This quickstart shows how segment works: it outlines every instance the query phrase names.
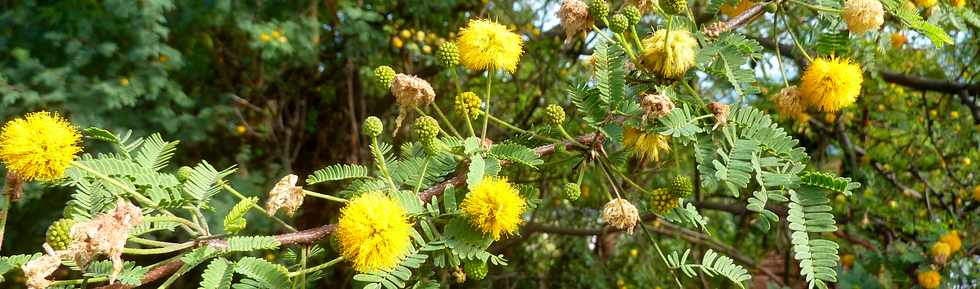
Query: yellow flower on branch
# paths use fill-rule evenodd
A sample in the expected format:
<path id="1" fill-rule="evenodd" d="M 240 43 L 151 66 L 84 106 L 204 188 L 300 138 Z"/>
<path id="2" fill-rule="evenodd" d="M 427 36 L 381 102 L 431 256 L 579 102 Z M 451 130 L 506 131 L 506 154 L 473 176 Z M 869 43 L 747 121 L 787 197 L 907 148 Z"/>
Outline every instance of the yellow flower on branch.
<path id="1" fill-rule="evenodd" d="M 379 191 L 366 193 L 351 200 L 341 211 L 341 215 L 336 228 L 336 233 L 340 246 L 340 254 L 353 264 L 354 269 L 360 272 L 391 269 L 408 253 L 411 246 L 411 238 L 412 226 L 407 215 L 407 211 L 403 208 L 393 199 Z"/>
<path id="2" fill-rule="evenodd" d="M 526 208 L 525 200 L 521 196 L 517 189 L 507 182 L 507 178 L 499 177 L 485 177 L 480 183 L 472 187 L 459 207 L 472 225 L 495 240 L 500 240 L 502 236 L 510 235 L 517 231 L 518 227 L 522 222 L 522 215 Z"/>
<path id="3" fill-rule="evenodd" d="M 643 40 L 644 49 L 641 54 L 639 64 L 644 68 L 655 73 L 660 77 L 672 79 L 680 77 L 689 69 L 694 66 L 698 47 L 698 43 L 691 33 L 685 30 L 678 30 L 668 31 L 663 29 L 658 31 L 651 36 Z"/>
<path id="4" fill-rule="evenodd" d="M 13 120 L 4 125 L 0 133 L 0 160 L 7 169 L 25 180 L 49 181 L 61 178 L 67 168 L 81 150 L 79 144 L 81 136 L 72 125 L 58 114 L 42 111 L 28 114 L 24 117 Z"/>
<path id="5" fill-rule="evenodd" d="M 486 19 L 475 19 L 469 21 L 468 25 L 461 30 L 457 42 L 461 63 L 470 70 L 478 70 L 504 69 L 513 74 L 523 52 L 523 40 L 520 35 L 513 32 L 505 26 Z"/>
<path id="6" fill-rule="evenodd" d="M 860 66 L 847 59 L 833 57 L 831 58 L 816 58 L 806 70 L 801 79 L 800 91 L 806 104 L 825 112 L 835 112 L 853 104 L 860 93 L 863 76 Z"/>
<path id="7" fill-rule="evenodd" d="M 631 147 L 639 155 L 641 160 L 648 159 L 655 161 L 655 162 L 660 160 L 661 153 L 670 152 L 669 137 L 655 133 L 648 133 L 632 128 L 627 128 L 624 134 L 624 143 L 626 147 Z"/>
<path id="8" fill-rule="evenodd" d="M 941 282 L 941 277 L 938 272 L 933 270 L 928 271 L 918 272 L 916 277 L 917 277 L 918 284 L 922 287 L 926 289 L 931 289 L 938 288 Z"/>
<path id="9" fill-rule="evenodd" d="M 958 235 L 958 230 L 952 230 L 947 233 L 943 235 L 939 238 L 939 242 L 942 242 L 948 244 L 950 251 L 950 253 L 954 253 L 960 250 L 962 245 L 962 241 Z"/>

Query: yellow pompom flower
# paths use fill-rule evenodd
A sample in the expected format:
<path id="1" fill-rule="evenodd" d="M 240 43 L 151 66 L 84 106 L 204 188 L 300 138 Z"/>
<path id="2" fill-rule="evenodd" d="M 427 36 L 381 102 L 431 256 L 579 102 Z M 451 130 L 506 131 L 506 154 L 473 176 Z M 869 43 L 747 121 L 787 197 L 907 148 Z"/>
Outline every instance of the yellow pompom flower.
<path id="1" fill-rule="evenodd" d="M 950 4 L 955 7 L 964 7 L 966 4 L 966 0 L 950 0 Z"/>
<path id="2" fill-rule="evenodd" d="M 742 13 L 755 4 L 755 2 L 750 0 L 742 0 L 735 6 L 728 4 L 723 4 L 720 8 L 720 12 L 730 17 L 735 17 Z"/>
<path id="3" fill-rule="evenodd" d="M 930 254 L 932 255 L 935 262 L 940 264 L 944 264 L 951 253 L 951 248 L 947 243 L 939 241 L 933 244 L 933 245 L 930 249 Z"/>
<path id="4" fill-rule="evenodd" d="M 902 47 L 908 40 L 906 36 L 899 32 L 895 32 L 890 35 L 890 41 L 891 45 L 894 49 L 898 49 Z"/>
<path id="5" fill-rule="evenodd" d="M 816 58 L 806 70 L 801 79 L 800 91 L 806 104 L 825 112 L 835 112 L 853 104 L 860 93 L 863 77 L 861 67 L 847 59 L 832 57 L 834 58 Z"/>
<path id="6" fill-rule="evenodd" d="M 676 78 L 682 75 L 695 64 L 695 57 L 698 47 L 698 42 L 687 30 L 674 30 L 669 32 L 665 29 L 658 31 L 651 36 L 643 40 L 644 49 L 640 58 L 639 64 L 646 69 L 655 73 L 664 78 Z"/>
<path id="7" fill-rule="evenodd" d="M 980 185 L 978 185 L 974 187 L 973 192 L 973 197 L 974 201 L 980 201 Z"/>
<path id="8" fill-rule="evenodd" d="M 522 221 L 522 215 L 526 208 L 525 200 L 521 196 L 516 188 L 507 182 L 506 178 L 486 177 L 473 187 L 460 205 L 462 211 L 472 225 L 495 240 L 500 240 L 502 236 L 513 234 L 518 228 Z"/>
<path id="9" fill-rule="evenodd" d="M 362 272 L 391 269 L 408 253 L 411 245 L 411 236 L 412 226 L 409 221 L 406 210 L 399 205 L 395 200 L 387 196 L 382 192 L 369 192 L 353 199 L 341 210 L 341 215 L 336 228 L 336 235 L 339 242 L 341 255 L 351 262 L 356 270 Z"/>
<path id="10" fill-rule="evenodd" d="M 21 179 L 28 180 L 49 181 L 61 178 L 65 171 L 74 159 L 76 154 L 81 151 L 79 144 L 81 136 L 72 125 L 58 114 L 42 111 L 28 114 L 24 117 L 13 120 L 4 125 L 0 133 L 0 161 L 11 172 L 16 173 Z"/>
<path id="11" fill-rule="evenodd" d="M 670 148 L 669 141 L 669 137 L 655 133 L 646 133 L 634 128 L 627 128 L 624 134 L 624 143 L 626 147 L 631 147 L 639 154 L 641 159 L 650 159 L 654 161 L 659 161 L 661 153 L 669 152 Z"/>
<path id="12" fill-rule="evenodd" d="M 922 287 L 926 289 L 931 289 L 938 288 L 941 281 L 941 277 L 938 272 L 933 270 L 928 271 L 917 272 L 917 278 L 918 284 Z"/>
<path id="13" fill-rule="evenodd" d="M 956 252 L 961 249 L 962 242 L 959 236 L 957 230 L 952 230 L 947 233 L 943 235 L 939 238 L 939 242 L 945 243 L 949 246 L 951 254 Z"/>
<path id="14" fill-rule="evenodd" d="M 914 0 L 915 4 L 920 7 L 927 8 L 934 6 L 936 3 L 937 5 L 938 0 Z"/>
<path id="15" fill-rule="evenodd" d="M 853 33 L 863 33 L 867 31 L 876 30 L 880 28 L 884 21 L 884 10 L 882 4 L 877 0 L 847 0 L 844 5 L 842 15 L 848 25 L 848 29 Z"/>
<path id="16" fill-rule="evenodd" d="M 474 19 L 469 21 L 468 25 L 460 31 L 457 42 L 461 63 L 470 70 L 504 69 L 512 73 L 516 70 L 517 65 L 523 52 L 523 40 L 520 35 L 513 32 L 505 26 L 486 19 Z"/>

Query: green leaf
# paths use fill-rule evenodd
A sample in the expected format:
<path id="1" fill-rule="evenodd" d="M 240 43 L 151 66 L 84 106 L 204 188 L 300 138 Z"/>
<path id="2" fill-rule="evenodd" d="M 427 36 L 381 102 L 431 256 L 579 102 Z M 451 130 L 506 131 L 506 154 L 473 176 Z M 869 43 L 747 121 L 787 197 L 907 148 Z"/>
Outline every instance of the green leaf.
<path id="1" fill-rule="evenodd" d="M 496 144 L 490 149 L 489 154 L 499 159 L 508 160 L 534 168 L 544 162 L 534 150 L 518 144 L 508 143 Z"/>
<path id="2" fill-rule="evenodd" d="M 286 274 L 281 266 L 269 262 L 263 259 L 252 257 L 245 257 L 235 263 L 234 272 L 243 275 L 256 281 L 263 288 L 273 289 L 290 288 L 290 283 Z"/>
<path id="3" fill-rule="evenodd" d="M 234 206 L 224 218 L 223 223 L 225 232 L 231 234 L 236 234 L 245 228 L 247 224 L 246 215 L 251 208 L 256 205 L 258 201 L 258 197 L 249 197 L 241 200 Z"/>
<path id="4" fill-rule="evenodd" d="M 135 160 L 142 167 L 155 171 L 159 171 L 168 165 L 176 150 L 179 141 L 165 142 L 159 134 L 155 133 L 144 139 L 143 144 L 136 153 Z"/>
<path id="5" fill-rule="evenodd" d="M 470 158 L 470 161 L 467 173 L 467 177 L 466 181 L 469 188 L 471 188 L 478 184 L 483 180 L 485 171 L 485 162 L 482 156 L 478 155 L 475 155 Z"/>
<path id="6" fill-rule="evenodd" d="M 331 181 L 351 179 L 362 178 L 368 177 L 368 170 L 365 166 L 353 164 L 334 164 L 315 171 L 307 177 L 306 184 L 311 185 L 324 182 Z"/>
<path id="7" fill-rule="evenodd" d="M 233 271 L 232 264 L 227 260 L 223 258 L 217 258 L 212 260 L 203 273 L 201 277 L 202 278 L 199 289 L 225 289 L 231 286 Z"/>

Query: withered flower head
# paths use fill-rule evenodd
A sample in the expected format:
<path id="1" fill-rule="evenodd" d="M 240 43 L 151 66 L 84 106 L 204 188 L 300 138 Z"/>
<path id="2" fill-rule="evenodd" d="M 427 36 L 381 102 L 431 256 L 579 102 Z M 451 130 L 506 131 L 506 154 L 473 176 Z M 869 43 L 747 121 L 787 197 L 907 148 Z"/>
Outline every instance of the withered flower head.
<path id="1" fill-rule="evenodd" d="M 298 175 L 290 174 L 282 178 L 269 193 L 269 197 L 266 204 L 266 209 L 269 214 L 274 214 L 282 207 L 288 215 L 292 216 L 298 208 L 302 205 L 304 197 L 303 187 L 299 186 L 295 186 L 298 180 Z"/>
<path id="2" fill-rule="evenodd" d="M 130 230 L 143 222 L 142 212 L 140 208 L 120 198 L 117 201 L 116 206 L 113 210 L 97 216 L 91 220 L 74 225 L 71 230 L 72 242 L 68 249 L 68 254 L 72 255 L 76 264 L 81 267 L 87 266 L 97 254 L 106 254 L 113 263 L 113 270 L 110 276 L 110 284 L 114 282 L 124 265 L 121 258 L 122 252 L 128 238 Z"/>
<path id="3" fill-rule="evenodd" d="M 625 229 L 631 235 L 640 218 L 636 207 L 626 200 L 621 198 L 617 198 L 605 204 L 602 214 L 602 219 L 610 225 L 618 229 Z"/>
<path id="4" fill-rule="evenodd" d="M 399 73 L 395 77 L 394 81 L 391 87 L 391 92 L 395 97 L 399 105 L 399 114 L 395 121 L 396 125 L 394 133 L 398 131 L 402 122 L 411 110 L 416 107 L 428 105 L 434 101 L 436 95 L 431 85 L 423 79 L 414 76 Z"/>
<path id="5" fill-rule="evenodd" d="M 46 278 L 57 270 L 61 264 L 61 259 L 58 255 L 46 254 L 38 258 L 28 262 L 21 267 L 22 270 L 26 279 L 25 284 L 31 289 L 43 289 L 48 287 L 52 282 Z"/>
<path id="6" fill-rule="evenodd" d="M 727 125 L 727 121 L 729 109 L 728 105 L 723 104 L 719 102 L 713 102 L 708 105 L 709 110 L 713 113 L 716 120 L 716 123 L 712 129 L 717 129 L 718 127 Z"/>
<path id="7" fill-rule="evenodd" d="M 645 121 L 648 116 L 652 115 L 656 118 L 664 117 L 668 114 L 676 107 L 670 98 L 662 94 L 646 94 L 641 97 L 640 103 L 644 111 L 643 120 Z"/>
<path id="8" fill-rule="evenodd" d="M 566 37 L 569 39 L 580 32 L 590 30 L 594 21 L 588 11 L 588 5 L 584 2 L 580 0 L 564 0 L 562 3 L 558 12 L 558 16 Z"/>

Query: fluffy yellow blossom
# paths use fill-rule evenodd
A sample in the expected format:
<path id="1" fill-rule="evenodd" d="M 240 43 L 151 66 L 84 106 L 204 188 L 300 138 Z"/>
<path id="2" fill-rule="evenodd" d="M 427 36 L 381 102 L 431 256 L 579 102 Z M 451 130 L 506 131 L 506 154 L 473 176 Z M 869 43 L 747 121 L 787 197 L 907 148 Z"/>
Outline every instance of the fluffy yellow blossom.
<path id="1" fill-rule="evenodd" d="M 847 0 L 844 5 L 842 15 L 848 25 L 848 29 L 853 33 L 862 33 L 879 29 L 883 23 L 884 19 L 884 10 L 882 4 L 877 0 Z"/>
<path id="2" fill-rule="evenodd" d="M 851 254 L 846 254 L 842 256 L 841 257 L 841 263 L 844 267 L 848 267 L 848 268 L 853 266 L 855 260 L 855 256 Z"/>
<path id="3" fill-rule="evenodd" d="M 860 93 L 863 77 L 861 67 L 847 59 L 833 57 L 835 58 L 816 58 L 806 70 L 801 79 L 800 91 L 804 101 L 807 105 L 825 112 L 835 112 L 853 104 Z"/>
<path id="4" fill-rule="evenodd" d="M 950 249 L 950 253 L 954 253 L 960 250 L 962 243 L 957 230 L 952 230 L 947 233 L 943 235 L 939 238 L 939 242 L 942 242 L 948 244 Z"/>
<path id="5" fill-rule="evenodd" d="M 646 133 L 634 128 L 627 128 L 624 134 L 624 142 L 625 146 L 633 148 L 635 152 L 639 154 L 641 159 L 650 159 L 654 161 L 659 161 L 661 153 L 669 152 L 670 148 L 669 143 L 669 137 L 655 133 Z"/>
<path id="6" fill-rule="evenodd" d="M 916 277 L 917 277 L 918 284 L 922 287 L 926 289 L 931 289 L 938 288 L 941 281 L 941 277 L 938 272 L 933 270 L 928 271 L 918 272 Z"/>
<path id="7" fill-rule="evenodd" d="M 339 242 L 341 255 L 351 262 L 356 270 L 362 272 L 388 269 L 392 268 L 408 253 L 411 246 L 411 236 L 412 226 L 409 222 L 406 210 L 399 205 L 395 200 L 387 196 L 382 192 L 369 192 L 352 199 L 341 211 L 341 215 L 336 228 L 336 235 Z"/>
<path id="8" fill-rule="evenodd" d="M 735 6 L 728 4 L 723 4 L 720 8 L 721 13 L 730 17 L 736 17 L 756 3 L 754 1 L 746 0 L 742 0 Z"/>
<path id="9" fill-rule="evenodd" d="M 467 26 L 461 30 L 457 42 L 461 63 L 470 70 L 481 70 L 504 69 L 512 73 L 516 70 L 517 65 L 523 52 L 523 40 L 520 35 L 513 32 L 505 26 L 486 19 L 475 19 L 469 21 Z"/>
<path id="10" fill-rule="evenodd" d="M 24 117 L 13 120 L 4 125 L 0 133 L 0 161 L 9 171 L 17 174 L 21 179 L 28 180 L 50 181 L 60 178 L 81 149 L 78 145 L 81 137 L 74 127 L 58 114 L 42 111 L 28 114 Z"/>
<path id="11" fill-rule="evenodd" d="M 950 4 L 955 7 L 964 7 L 966 4 L 966 0 L 950 0 Z"/>
<path id="12" fill-rule="evenodd" d="M 472 188 L 460 205 L 462 211 L 472 225 L 495 240 L 500 240 L 502 236 L 513 234 L 518 228 L 522 221 L 522 215 L 526 208 L 525 200 L 521 196 L 516 188 L 507 182 L 506 178 L 486 177 Z"/>
<path id="13" fill-rule="evenodd" d="M 973 199 L 976 201 L 980 201 L 980 185 L 978 185 L 974 187 L 973 192 Z"/>
<path id="14" fill-rule="evenodd" d="M 639 64 L 646 69 L 664 78 L 677 78 L 681 76 L 695 64 L 695 55 L 697 54 L 698 44 L 697 40 L 687 30 L 678 30 L 668 31 L 665 29 L 658 31 L 651 36 L 643 40 L 644 49 L 640 58 Z"/>
<path id="15" fill-rule="evenodd" d="M 934 6 L 938 1 L 939 0 L 914 0 L 915 4 L 920 7 L 927 8 Z"/>
<path id="16" fill-rule="evenodd" d="M 930 253 L 933 257 L 936 263 L 943 264 L 951 253 L 951 248 L 947 243 L 939 241 L 935 243 L 930 249 Z"/>
<path id="17" fill-rule="evenodd" d="M 908 41 L 907 37 L 903 34 L 899 32 L 895 32 L 890 35 L 890 40 L 891 46 L 895 49 L 901 48 Z"/>

